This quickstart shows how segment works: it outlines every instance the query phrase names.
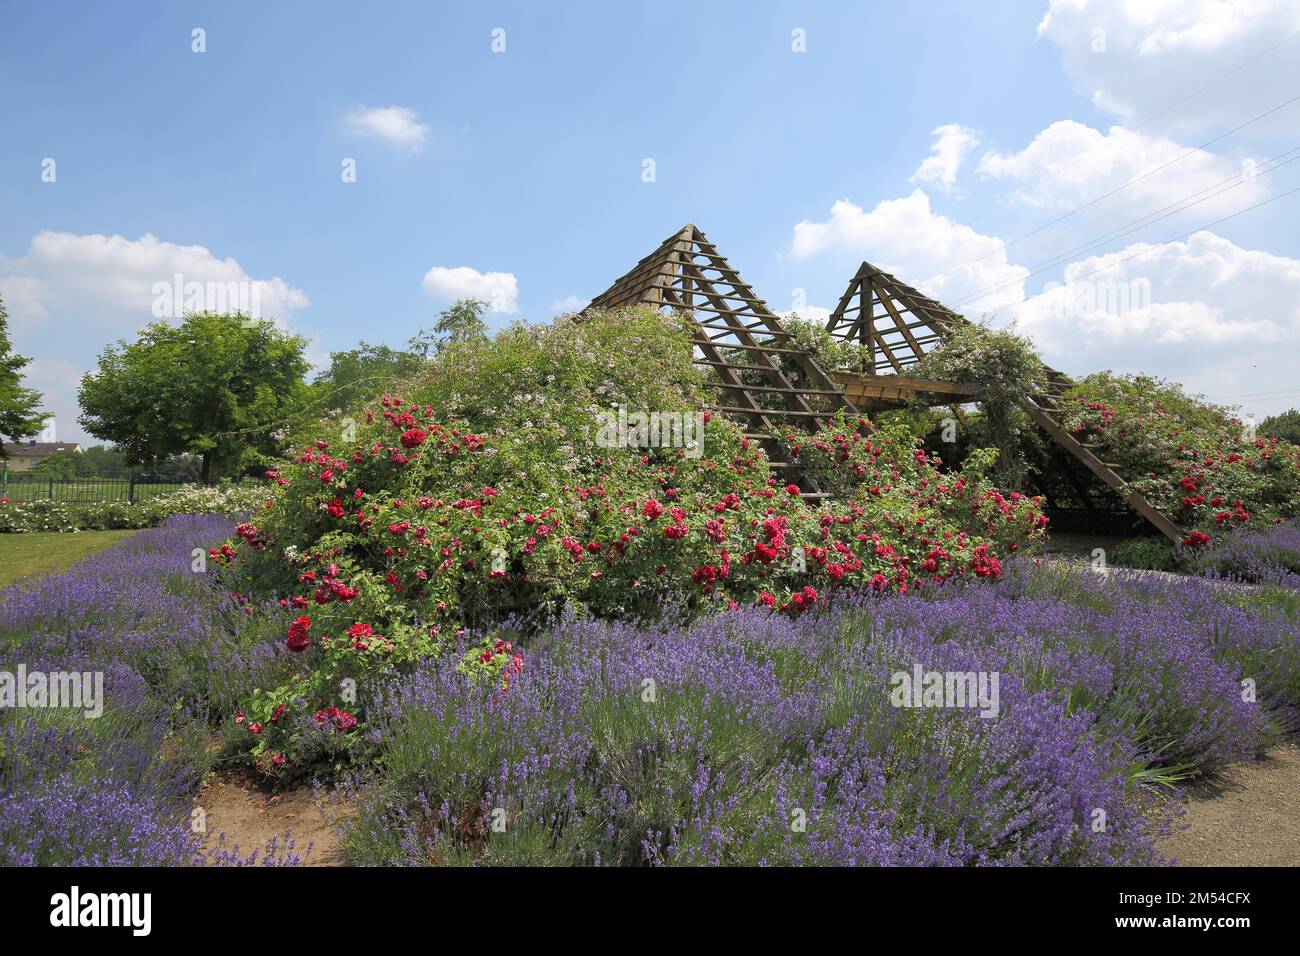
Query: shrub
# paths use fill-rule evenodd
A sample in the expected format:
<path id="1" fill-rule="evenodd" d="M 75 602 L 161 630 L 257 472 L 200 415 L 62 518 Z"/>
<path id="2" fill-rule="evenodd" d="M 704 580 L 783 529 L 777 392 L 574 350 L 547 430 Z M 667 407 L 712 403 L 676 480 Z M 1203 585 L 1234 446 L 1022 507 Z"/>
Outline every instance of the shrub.
<path id="1" fill-rule="evenodd" d="M 1204 551 L 1195 555 L 1192 566 L 1203 573 L 1253 583 L 1278 585 L 1290 589 L 1300 590 L 1300 527 L 1293 523 L 1258 528 L 1242 527 L 1232 529 Z"/>
<path id="2" fill-rule="evenodd" d="M 1300 410 L 1292 409 L 1266 418 L 1259 424 L 1258 433 L 1264 437 L 1281 439 L 1295 445 L 1300 445 Z"/>
<path id="3" fill-rule="evenodd" d="M 93 503 L 69 503 L 47 500 L 15 501 L 0 497 L 0 533 L 65 532 L 156 527 L 173 515 L 212 515 L 235 516 L 248 513 L 265 503 L 267 496 L 266 486 L 250 481 L 246 484 L 213 486 L 184 485 L 173 491 L 153 496 L 138 502 L 112 501 Z"/>
<path id="4" fill-rule="evenodd" d="M 858 489 L 844 503 L 814 511 L 794 487 L 777 485 L 762 449 L 727 419 L 700 413 L 698 444 L 655 448 L 613 441 L 598 413 L 649 410 L 694 417 L 703 399 L 680 320 L 642 310 L 598 315 L 548 328 L 514 327 L 491 341 L 447 342 L 404 396 L 383 395 L 376 407 L 354 413 L 344 431 L 317 437 L 272 477 L 277 485 L 274 505 L 237 529 L 240 540 L 213 551 L 213 559 L 231 566 L 233 591 L 281 600 L 287 646 L 303 655 L 307 672 L 300 683 L 248 702 L 246 717 L 261 729 L 252 753 L 288 770 L 297 722 L 337 703 L 336 688 L 346 678 L 368 688 L 381 675 L 452 647 L 462 627 L 486 626 L 512 613 L 556 614 L 568 606 L 590 615 L 632 619 L 677 607 L 685 616 L 760 603 L 797 615 L 837 591 L 905 589 L 967 575 L 996 578 L 1006 555 L 1037 540 L 1045 523 L 1032 499 L 998 493 L 983 477 L 987 459 L 949 477 L 909 439 L 864 445 L 859 422 L 840 421 L 802 450 L 811 465 Z M 816 456 L 843 443 L 852 460 L 829 468 Z"/>
<path id="5" fill-rule="evenodd" d="M 1278 439 L 1252 436 L 1230 410 L 1189 397 L 1177 385 L 1147 376 L 1118 376 L 1103 371 L 1078 382 L 1063 399 L 1062 426 L 1080 440 L 1105 446 L 1105 459 L 1116 463 L 1133 488 L 1190 532 L 1184 544 L 1200 548 L 1231 529 L 1246 525 L 1262 527 L 1300 516 L 1300 449 Z"/>
<path id="6" fill-rule="evenodd" d="M 1022 456 L 1017 453 L 1023 431 L 1031 427 L 1028 417 L 1019 407 L 1020 400 L 1038 391 L 1045 377 L 1044 367 L 1030 341 L 1013 330 L 995 330 L 969 323 L 952 323 L 941 345 L 924 355 L 911 371 L 918 376 L 970 386 L 977 390 L 982 415 L 972 421 L 979 429 L 978 442 L 1000 450 L 996 471 L 998 481 L 1010 487 L 1022 487 L 1028 472 Z"/>
<path id="7" fill-rule="evenodd" d="M 1019 561 L 999 582 L 874 597 L 792 619 L 750 608 L 681 625 L 638 626 L 598 621 L 560 622 L 536 642 L 507 693 L 460 673 L 453 660 L 429 661 L 385 689 L 371 720 L 383 772 L 366 785 L 345 842 L 352 861 L 375 864 L 835 864 L 1016 865 L 1150 863 L 1171 810 L 1157 788 L 1253 755 L 1270 738 L 1276 715 L 1300 701 L 1300 655 L 1290 627 L 1262 610 L 1237 608 L 1223 590 L 1198 579 L 1106 578 Z M 999 715 L 985 720 L 972 708 L 897 708 L 890 699 L 894 671 L 998 672 Z M 1243 700 L 1241 679 L 1258 681 L 1259 701 Z"/>
<path id="8" fill-rule="evenodd" d="M 1166 571 L 1175 571 L 1181 567 L 1180 554 L 1166 538 L 1145 537 L 1125 541 L 1108 550 L 1108 560 L 1115 565 L 1139 569 Z"/>

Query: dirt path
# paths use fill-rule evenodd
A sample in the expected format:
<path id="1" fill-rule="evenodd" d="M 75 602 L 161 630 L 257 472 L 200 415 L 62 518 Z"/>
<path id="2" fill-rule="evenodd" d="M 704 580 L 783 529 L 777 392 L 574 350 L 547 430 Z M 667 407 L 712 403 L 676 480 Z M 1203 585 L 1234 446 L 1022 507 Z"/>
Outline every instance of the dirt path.
<path id="1" fill-rule="evenodd" d="M 274 794 L 237 775 L 227 775 L 207 783 L 195 797 L 194 805 L 205 812 L 207 853 L 212 856 L 220 847 L 230 852 L 237 847 L 240 856 L 246 858 L 255 850 L 260 851 L 259 858 L 266 854 L 268 843 L 274 839 L 282 851 L 288 834 L 296 845 L 294 851 L 307 866 L 343 866 L 342 849 L 335 829 L 339 808 L 325 806 L 308 787 Z"/>
<path id="2" fill-rule="evenodd" d="M 1162 842 L 1161 849 L 1174 857 L 1181 866 L 1300 866 L 1300 747 L 1293 740 L 1273 746 L 1259 762 L 1235 764 L 1219 778 L 1189 789 L 1185 822 L 1191 826 Z"/>

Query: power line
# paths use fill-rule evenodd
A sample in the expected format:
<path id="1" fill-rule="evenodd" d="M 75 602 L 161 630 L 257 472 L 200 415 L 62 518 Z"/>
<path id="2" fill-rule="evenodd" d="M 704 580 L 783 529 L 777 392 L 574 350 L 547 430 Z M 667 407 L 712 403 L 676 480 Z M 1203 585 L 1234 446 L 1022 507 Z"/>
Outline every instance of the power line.
<path id="1" fill-rule="evenodd" d="M 1139 129 L 1158 117 L 1166 113 L 1203 92 L 1213 86 L 1244 69 L 1293 40 L 1300 35 L 1300 29 L 1281 41 L 1225 74 L 1194 91 L 1168 107 L 1150 116 L 1132 129 Z"/>
<path id="2" fill-rule="evenodd" d="M 953 308 L 978 300 L 992 293 L 1019 283 L 1048 269 L 1054 268 L 1074 257 L 1091 251 L 1108 242 L 1140 230 L 1185 211 L 1201 203 L 1217 197 L 1251 180 L 1244 171 L 1188 195 L 1138 218 L 1039 263 L 1017 278 L 967 294 L 949 304 Z M 1300 149 L 1298 145 L 1266 161 L 1254 174 L 1270 172 L 1299 160 Z M 1201 195 L 1216 190 L 1209 195 Z"/>
<path id="3" fill-rule="evenodd" d="M 1300 29 L 1279 42 L 1229 71 L 1159 111 L 1148 116 L 1137 124 L 1127 127 L 1132 131 L 1140 130 L 1157 118 L 1184 104 L 1200 94 L 1258 61 L 1300 36 Z M 996 203 L 974 217 L 964 220 L 969 224 L 979 221 L 999 207 Z"/>
<path id="4" fill-rule="evenodd" d="M 1113 189 L 1008 242 L 1003 243 L 981 256 L 948 270 L 921 283 L 922 289 L 956 272 L 978 263 L 1091 207 L 1143 180 L 1171 166 L 1221 140 L 1300 100 L 1300 93 L 1196 147 L 1191 147 L 1176 157 L 1151 169 Z"/>
<path id="5" fill-rule="evenodd" d="M 1208 229 L 1281 199 L 1300 192 L 1299 186 L 1285 192 L 1172 238 L 1150 246 L 1085 273 L 1072 277 L 1073 282 L 1085 278 L 1162 247 L 1187 238 L 1197 232 Z M 990 311 L 986 315 L 993 315 L 1010 308 L 1022 305 L 1048 293 L 1041 292 L 1018 303 L 1012 303 Z"/>

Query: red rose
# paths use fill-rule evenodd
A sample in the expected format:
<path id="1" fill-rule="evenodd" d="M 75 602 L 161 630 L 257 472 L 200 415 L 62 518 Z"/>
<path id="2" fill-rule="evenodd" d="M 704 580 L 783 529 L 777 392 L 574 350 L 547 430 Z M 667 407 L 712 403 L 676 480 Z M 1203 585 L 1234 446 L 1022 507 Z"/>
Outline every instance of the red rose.
<path id="1" fill-rule="evenodd" d="M 306 649 L 310 644 L 310 639 L 308 633 L 311 623 L 310 618 L 305 615 L 297 618 L 290 626 L 286 643 L 287 647 L 294 652 L 300 652 Z"/>
<path id="2" fill-rule="evenodd" d="M 417 447 L 424 443 L 427 438 L 427 432 L 419 428 L 411 428 L 401 434 L 400 441 L 402 446 L 409 449 Z"/>

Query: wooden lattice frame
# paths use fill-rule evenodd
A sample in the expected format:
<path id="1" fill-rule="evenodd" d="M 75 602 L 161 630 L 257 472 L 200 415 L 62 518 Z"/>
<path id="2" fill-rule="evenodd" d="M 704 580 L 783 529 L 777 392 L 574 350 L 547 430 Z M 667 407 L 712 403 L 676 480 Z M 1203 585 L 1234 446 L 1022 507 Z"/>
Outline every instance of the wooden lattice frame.
<path id="1" fill-rule="evenodd" d="M 692 319 L 696 362 L 715 372 L 709 383 L 723 393 L 716 410 L 740 420 L 767 448 L 775 466 L 786 468 L 810 496 L 823 497 L 779 443 L 780 425 L 796 422 L 810 431 L 836 411 L 859 415 L 855 401 L 896 401 L 918 394 L 959 401 L 977 398 L 969 389 L 905 376 L 905 371 L 918 363 L 928 349 L 943 343 L 954 325 L 967 319 L 867 261 L 862 263 L 827 321 L 826 329 L 834 338 L 861 343 L 869 355 L 861 375 L 827 374 L 807 351 L 797 347 L 776 316 L 696 226 L 690 223 L 664 241 L 582 311 L 639 305 L 671 309 Z M 1068 377 L 1049 367 L 1046 380 L 1034 394 L 1016 397 L 1024 409 L 1056 444 L 1073 455 L 1173 542 L 1181 541 L 1182 529 L 1128 485 L 1111 464 L 1102 460 L 1059 425 L 1062 411 L 1056 400 L 1071 383 Z M 783 370 L 777 357 L 785 355 L 798 370 L 798 381 Z"/>
<path id="2" fill-rule="evenodd" d="M 779 423 L 794 421 L 813 431 L 818 420 L 830 417 L 827 408 L 857 414 L 857 410 L 839 386 L 806 351 L 792 344 L 793 336 L 782 327 L 779 319 L 697 227 L 688 223 L 589 304 L 588 309 L 642 305 L 679 311 L 694 320 L 695 361 L 716 373 L 710 384 L 722 393 L 716 410 L 737 416 L 766 435 L 775 435 Z M 787 356 L 799 371 L 798 381 L 781 369 L 779 356 Z M 741 372 L 756 373 L 761 385 L 746 380 Z"/>
<path id="3" fill-rule="evenodd" d="M 898 395 L 899 400 L 907 393 L 937 393 L 936 383 L 910 379 L 903 372 L 918 363 L 927 350 L 941 344 L 955 325 L 969 320 L 869 262 L 863 262 L 827 321 L 826 330 L 837 339 L 857 342 L 869 350 L 862 376 L 836 375 L 837 380 L 855 397 Z M 1046 378 L 1033 393 L 1016 398 L 1029 417 L 1060 447 L 1071 454 L 1165 536 L 1176 544 L 1183 539 L 1184 530 L 1141 495 L 1115 470 L 1118 466 L 1097 456 L 1093 446 L 1079 441 L 1061 425 L 1063 411 L 1057 400 L 1073 383 L 1066 374 L 1045 366 Z"/>
<path id="4" fill-rule="evenodd" d="M 868 262 L 863 262 L 828 319 L 826 329 L 834 338 L 860 343 L 868 352 L 869 358 L 863 372 L 869 376 L 885 372 L 900 374 L 919 361 L 926 349 L 941 342 L 952 323 L 966 321 L 962 316 Z"/>

